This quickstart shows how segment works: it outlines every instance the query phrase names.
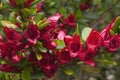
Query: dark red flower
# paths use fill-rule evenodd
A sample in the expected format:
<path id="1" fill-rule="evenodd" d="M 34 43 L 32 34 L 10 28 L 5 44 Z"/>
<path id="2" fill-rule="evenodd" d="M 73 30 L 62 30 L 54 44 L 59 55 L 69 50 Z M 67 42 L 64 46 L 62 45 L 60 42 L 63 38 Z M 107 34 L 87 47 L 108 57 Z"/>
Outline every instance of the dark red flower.
<path id="1" fill-rule="evenodd" d="M 27 0 L 27 2 L 25 2 L 25 7 L 29 7 L 34 0 Z"/>
<path id="2" fill-rule="evenodd" d="M 53 31 L 51 30 L 42 30 L 41 33 L 41 39 L 47 42 L 48 42 L 53 40 L 55 35 Z"/>
<path id="3" fill-rule="evenodd" d="M 64 19 L 64 24 L 65 24 L 73 28 L 76 26 L 76 20 L 74 14 L 70 14 L 67 18 Z"/>
<path id="4" fill-rule="evenodd" d="M 36 5 L 37 12 L 41 12 L 42 8 L 45 3 L 45 1 L 41 2 Z"/>
<path id="5" fill-rule="evenodd" d="M 40 36 L 40 33 L 38 29 L 38 26 L 34 25 L 35 24 L 30 24 L 26 30 L 24 32 L 24 37 L 27 39 L 29 47 L 30 46 L 34 46 L 36 44 L 37 40 Z"/>
<path id="6" fill-rule="evenodd" d="M 22 70 L 20 68 L 13 66 L 12 66 L 8 64 L 4 64 L 0 65 L 0 71 L 7 72 L 20 72 Z"/>
<path id="7" fill-rule="evenodd" d="M 72 56 L 71 58 L 69 51 L 68 53 L 68 49 L 64 49 L 61 51 L 56 51 L 56 56 L 62 65 L 63 64 L 67 63 L 73 60 Z"/>
<path id="8" fill-rule="evenodd" d="M 25 47 L 25 44 L 23 43 L 16 43 L 4 42 L 0 42 L 0 48 L 1 52 L 0 53 L 0 57 L 4 58 L 6 61 L 12 61 L 12 63 L 17 63 L 19 62 L 24 58 L 20 55 L 16 53 L 20 51 Z"/>
<path id="9" fill-rule="evenodd" d="M 10 4 L 14 7 L 16 6 L 16 4 L 14 0 L 9 0 Z"/>
<path id="10" fill-rule="evenodd" d="M 50 77 L 54 76 L 54 75 L 58 68 L 58 64 L 56 58 L 54 57 L 55 56 L 49 53 L 43 53 L 42 56 L 42 60 L 38 61 L 37 64 L 37 65 L 41 67 L 43 72 L 44 72 L 46 76 L 50 78 Z"/>
<path id="11" fill-rule="evenodd" d="M 86 45 L 89 46 L 87 47 L 93 50 L 93 52 L 97 50 L 99 50 L 99 49 L 102 45 L 103 44 L 103 40 L 99 34 L 99 32 L 95 30 L 92 30 L 89 35 L 86 41 Z"/>
<path id="12" fill-rule="evenodd" d="M 51 42 L 46 42 L 43 44 L 46 49 L 50 50 L 54 50 L 57 46 L 57 44 L 53 41 L 49 41 Z"/>
<path id="13" fill-rule="evenodd" d="M 7 41 L 10 42 L 17 42 L 21 40 L 22 40 L 23 37 L 22 34 L 21 34 L 15 30 L 14 29 L 5 27 L 4 29 Z"/>
<path id="14" fill-rule="evenodd" d="M 81 11 L 84 11 L 90 8 L 90 5 L 83 3 L 84 4 L 80 4 L 80 7 Z"/>

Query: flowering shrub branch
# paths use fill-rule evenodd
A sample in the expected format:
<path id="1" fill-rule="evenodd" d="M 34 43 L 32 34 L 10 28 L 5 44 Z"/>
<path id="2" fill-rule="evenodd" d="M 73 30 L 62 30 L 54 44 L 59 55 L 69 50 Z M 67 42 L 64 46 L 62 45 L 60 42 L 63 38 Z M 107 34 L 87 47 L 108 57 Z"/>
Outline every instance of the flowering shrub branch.
<path id="1" fill-rule="evenodd" d="M 81 65 L 87 64 L 85 68 L 89 65 L 93 67 L 95 67 L 96 66 L 94 58 L 99 55 L 101 50 L 105 50 L 109 52 L 113 53 L 117 51 L 120 45 L 120 34 L 119 36 L 120 30 L 119 31 L 120 21 L 120 17 L 117 17 L 105 27 L 102 31 L 98 32 L 97 30 L 90 28 L 84 28 L 81 34 L 83 34 L 81 36 L 79 30 L 79 26 L 77 25 L 75 15 L 72 13 L 68 16 L 65 19 L 64 16 L 60 13 L 58 13 L 54 15 L 49 17 L 43 18 L 41 12 L 42 12 L 42 8 L 45 4 L 45 1 L 43 1 L 39 2 L 36 6 L 32 6 L 32 4 L 37 3 L 35 0 L 9 0 L 9 4 L 13 10 L 13 11 L 15 11 L 10 14 L 11 20 L 1 20 L 0 22 L 2 26 L 1 30 L 2 34 L 0 36 L 0 61 L 1 59 L 0 71 L 5 72 L 18 73 L 22 74 L 22 79 L 25 80 L 30 80 L 32 75 L 34 75 L 34 73 L 43 73 L 46 77 L 50 78 L 54 76 L 58 69 L 70 64 Z M 68 30 L 73 29 L 76 28 L 75 34 L 70 35 L 69 33 L 68 35 Z M 86 8 L 90 7 L 83 4 L 79 7 L 83 10 L 88 9 Z M 69 70 L 67 71 L 65 68 L 65 73 L 71 76 L 72 72 L 73 71 Z"/>

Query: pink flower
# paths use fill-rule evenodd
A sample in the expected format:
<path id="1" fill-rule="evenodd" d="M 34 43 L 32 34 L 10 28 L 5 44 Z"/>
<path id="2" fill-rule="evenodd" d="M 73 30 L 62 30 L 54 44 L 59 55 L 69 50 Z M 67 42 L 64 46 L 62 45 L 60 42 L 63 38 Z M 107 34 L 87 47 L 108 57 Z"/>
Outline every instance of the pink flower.
<path id="1" fill-rule="evenodd" d="M 64 40 L 64 39 L 66 35 L 65 31 L 61 30 L 58 32 L 57 39 L 60 40 Z"/>
<path id="2" fill-rule="evenodd" d="M 70 14 L 67 18 L 64 19 L 64 23 L 72 28 L 74 28 L 76 25 L 76 20 L 74 14 Z"/>
<path id="3" fill-rule="evenodd" d="M 47 18 L 47 21 L 55 23 L 59 21 L 58 20 L 62 17 L 62 14 L 58 13 L 54 15 Z"/>
<path id="4" fill-rule="evenodd" d="M 15 30 L 14 29 L 5 27 L 4 29 L 7 41 L 10 42 L 16 42 L 21 41 L 23 37 L 22 34 L 21 34 Z"/>
<path id="5" fill-rule="evenodd" d="M 38 29 L 38 26 L 34 25 L 35 24 L 30 24 L 26 30 L 24 32 L 24 37 L 27 39 L 29 47 L 30 46 L 34 46 L 36 44 L 37 40 L 40 36 L 40 33 Z"/>
<path id="6" fill-rule="evenodd" d="M 13 64 L 20 62 L 23 58 L 23 56 L 19 55 L 15 54 L 17 55 L 12 56 L 12 63 L 15 63 Z"/>

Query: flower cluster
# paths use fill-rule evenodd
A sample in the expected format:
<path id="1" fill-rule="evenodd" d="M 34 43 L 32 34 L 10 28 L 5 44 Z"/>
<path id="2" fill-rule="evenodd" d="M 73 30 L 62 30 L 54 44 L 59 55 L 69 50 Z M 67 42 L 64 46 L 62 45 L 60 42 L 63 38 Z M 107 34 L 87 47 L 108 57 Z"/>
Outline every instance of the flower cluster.
<path id="1" fill-rule="evenodd" d="M 32 72 L 36 71 L 36 69 L 41 70 L 48 78 L 52 77 L 61 66 L 70 63 L 76 59 L 78 63 L 79 62 L 83 62 L 91 66 L 95 66 L 95 64 L 94 57 L 98 55 L 100 53 L 100 49 L 104 46 L 104 49 L 110 52 L 115 52 L 120 46 L 120 36 L 117 32 L 113 31 L 115 30 L 115 24 L 118 18 L 116 18 L 100 32 L 94 29 L 91 30 L 90 33 L 85 41 L 82 40 L 79 34 L 69 35 L 67 29 L 72 29 L 76 27 L 76 20 L 74 14 L 70 14 L 68 17 L 64 18 L 62 14 L 58 13 L 54 15 L 49 17 L 43 21 L 39 22 L 41 25 L 38 24 L 34 22 L 34 16 L 32 16 L 32 19 L 23 26 L 20 27 L 21 23 L 13 24 L 17 26 L 15 28 L 9 27 L 5 25 L 2 28 L 2 29 L 4 33 L 0 37 L 0 59 L 5 62 L 0 65 L 0 71 L 7 72 L 21 72 L 26 65 L 32 66 L 33 70 Z M 26 7 L 29 7 L 32 1 L 35 1 L 33 0 L 23 0 Z M 14 7 L 18 4 L 16 0 L 9 0 L 12 6 Z M 41 8 L 43 4 L 43 1 L 40 5 L 39 3 L 39 8 L 38 13 Z"/>

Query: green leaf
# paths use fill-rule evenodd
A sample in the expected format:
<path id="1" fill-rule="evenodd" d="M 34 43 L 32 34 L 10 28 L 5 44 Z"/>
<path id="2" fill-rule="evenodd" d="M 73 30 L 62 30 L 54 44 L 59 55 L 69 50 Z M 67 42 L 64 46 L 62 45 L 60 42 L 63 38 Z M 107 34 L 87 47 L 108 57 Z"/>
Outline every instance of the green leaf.
<path id="1" fill-rule="evenodd" d="M 41 55 L 38 53 L 36 53 L 36 56 L 38 60 L 41 60 L 42 59 L 42 55 Z"/>
<path id="2" fill-rule="evenodd" d="M 31 72 L 32 68 L 30 66 L 26 67 L 28 66 L 24 67 L 23 71 L 22 72 L 22 80 L 31 80 Z"/>
<path id="3" fill-rule="evenodd" d="M 36 49 L 40 50 L 40 51 L 45 53 L 46 51 L 47 53 L 47 49 L 43 47 L 42 43 L 38 41 L 36 47 Z"/>
<path id="4" fill-rule="evenodd" d="M 2 14 L 1 16 L 0 14 L 0 20 L 4 19 L 3 18 Z"/>
<path id="5" fill-rule="evenodd" d="M 101 2 L 101 0 L 93 0 L 92 4 L 93 3 L 95 5 L 102 3 Z"/>
<path id="6" fill-rule="evenodd" d="M 17 26 L 8 21 L 2 20 L 0 22 L 1 23 L 3 27 L 12 28 L 14 29 L 18 27 Z"/>
<path id="7" fill-rule="evenodd" d="M 3 9 L 4 5 L 3 7 L 3 3 L 0 3 L 0 10 Z"/>
<path id="8" fill-rule="evenodd" d="M 60 8 L 60 13 L 61 13 L 66 17 L 67 16 L 67 12 L 65 8 L 63 7 Z"/>
<path id="9" fill-rule="evenodd" d="M 80 35 L 80 30 L 78 25 L 77 23 L 76 30 L 74 33 L 75 34 Z"/>
<path id="10" fill-rule="evenodd" d="M 82 32 L 82 38 L 85 42 L 90 33 L 92 29 L 88 27 L 87 27 L 83 29 Z"/>
<path id="11" fill-rule="evenodd" d="M 42 16 L 42 14 L 40 12 L 38 15 L 37 13 L 34 19 L 37 24 L 40 20 Z"/>
<path id="12" fill-rule="evenodd" d="M 14 72 L 14 78 L 13 76 L 12 80 L 19 80 L 20 76 L 20 74 L 15 74 Z"/>
<path id="13" fill-rule="evenodd" d="M 114 23 L 114 25 L 112 29 L 115 33 L 120 33 L 120 16 L 118 17 L 117 17 Z"/>
<path id="14" fill-rule="evenodd" d="M 55 40 L 53 41 L 57 44 L 57 48 L 55 49 L 62 49 L 66 46 L 65 45 L 64 41 L 60 40 Z"/>
<path id="15" fill-rule="evenodd" d="M 9 16 L 9 21 L 13 23 L 15 22 L 15 12 L 11 12 Z"/>
<path id="16" fill-rule="evenodd" d="M 82 17 L 82 12 L 79 10 L 78 9 L 75 13 L 76 18 L 79 19 Z"/>
<path id="17" fill-rule="evenodd" d="M 80 65 L 81 69 L 87 71 L 88 72 L 95 73 L 99 73 L 100 71 L 100 69 L 99 68 L 90 66 L 90 65 L 89 65 L 84 64 Z"/>
<path id="18" fill-rule="evenodd" d="M 65 67 L 67 68 L 63 68 L 63 72 L 68 75 L 72 75 L 73 74 L 73 70 L 69 68 Z"/>
<path id="19" fill-rule="evenodd" d="M 50 22 L 46 21 L 45 22 L 39 25 L 39 29 L 43 29 L 44 28 L 50 24 Z"/>
<path id="20" fill-rule="evenodd" d="M 118 64 L 114 61 L 109 60 L 105 59 L 96 59 L 96 61 L 101 63 L 105 65 L 116 65 Z"/>

